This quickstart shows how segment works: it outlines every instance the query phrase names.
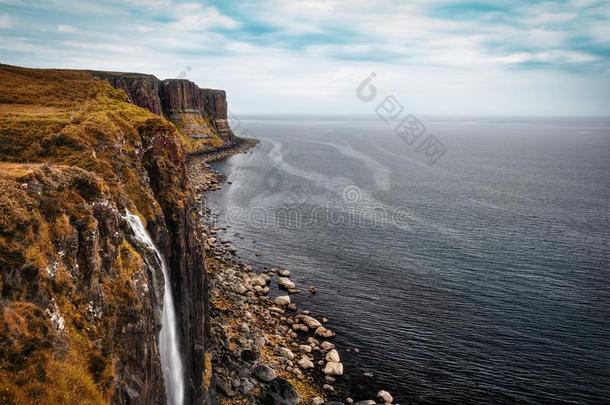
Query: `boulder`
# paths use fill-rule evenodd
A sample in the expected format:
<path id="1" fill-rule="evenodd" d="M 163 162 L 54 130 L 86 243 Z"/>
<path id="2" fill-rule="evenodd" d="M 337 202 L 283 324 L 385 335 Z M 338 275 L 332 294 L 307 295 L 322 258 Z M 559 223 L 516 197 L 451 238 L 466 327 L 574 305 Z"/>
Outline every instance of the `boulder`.
<path id="1" fill-rule="evenodd" d="M 324 368 L 323 373 L 327 375 L 343 375 L 343 367 L 342 363 L 336 362 L 328 362 Z"/>
<path id="2" fill-rule="evenodd" d="M 284 347 L 280 347 L 278 350 L 279 355 L 286 358 L 290 360 L 293 360 L 295 357 L 294 353 L 289 349 Z"/>
<path id="3" fill-rule="evenodd" d="M 270 383 L 268 388 L 264 391 L 260 402 L 264 405 L 297 405 L 299 401 L 298 393 L 295 389 L 289 382 L 282 378 L 277 378 Z"/>
<path id="4" fill-rule="evenodd" d="M 256 377 L 260 380 L 265 382 L 269 382 L 276 379 L 276 376 L 274 370 L 267 366 L 263 364 L 258 364 L 253 368 L 253 372 Z"/>
<path id="5" fill-rule="evenodd" d="M 299 360 L 298 364 L 301 369 L 305 370 L 314 368 L 314 364 L 313 363 L 310 359 L 305 356 L 304 356 Z"/>
<path id="6" fill-rule="evenodd" d="M 322 326 L 321 326 L 316 329 L 315 334 L 322 337 L 327 338 L 329 338 L 335 336 L 335 333 L 328 329 Z"/>
<path id="7" fill-rule="evenodd" d="M 278 286 L 283 289 L 288 290 L 292 290 L 296 289 L 296 287 L 295 283 L 288 278 L 284 277 L 279 277 L 278 280 Z"/>
<path id="8" fill-rule="evenodd" d="M 377 394 L 378 399 L 382 401 L 385 404 L 390 404 L 393 402 L 393 398 L 391 394 L 388 392 L 384 390 L 380 390 Z"/>
<path id="9" fill-rule="evenodd" d="M 321 349 L 327 351 L 335 348 L 335 345 L 329 342 L 325 341 L 320 344 Z"/>
<path id="10" fill-rule="evenodd" d="M 285 296 L 279 296 L 275 298 L 274 303 L 277 305 L 282 306 L 286 306 L 290 305 L 291 301 L 289 296 L 287 295 L 283 295 Z"/>
<path id="11" fill-rule="evenodd" d="M 314 318 L 310 316 L 306 315 L 303 315 L 302 318 L 303 323 L 307 325 L 307 327 L 311 328 L 312 329 L 317 329 L 317 328 L 322 326 L 320 322 Z"/>
<path id="12" fill-rule="evenodd" d="M 332 349 L 326 354 L 325 359 L 330 362 L 334 362 L 337 363 L 341 362 L 340 357 L 336 349 Z"/>
<path id="13" fill-rule="evenodd" d="M 289 277 L 291 276 L 291 272 L 289 270 L 285 269 L 280 269 L 278 270 L 277 271 L 278 275 L 282 277 Z"/>

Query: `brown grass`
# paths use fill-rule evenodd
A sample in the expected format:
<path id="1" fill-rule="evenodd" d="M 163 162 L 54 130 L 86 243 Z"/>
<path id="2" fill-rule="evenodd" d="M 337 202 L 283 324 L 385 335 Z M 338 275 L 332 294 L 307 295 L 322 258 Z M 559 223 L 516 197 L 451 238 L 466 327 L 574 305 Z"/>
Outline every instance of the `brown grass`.
<path id="1" fill-rule="evenodd" d="M 92 234 L 101 227 L 91 210 L 93 202 L 111 201 L 119 207 L 128 207 L 148 222 L 160 221 L 164 209 L 168 215 L 181 206 L 190 191 L 181 164 L 186 149 L 185 141 L 169 122 L 143 109 L 127 103 L 125 93 L 114 89 L 104 81 L 94 80 L 89 72 L 27 69 L 0 65 L 0 293 L 0 403 L 33 404 L 91 404 L 108 403 L 113 393 L 115 362 L 125 354 L 120 352 L 122 342 L 112 341 L 114 330 L 129 322 L 136 322 L 144 308 L 136 292 L 136 275 L 143 269 L 143 259 L 128 242 L 115 242 L 111 266 L 95 276 L 105 300 L 104 318 L 96 323 L 87 317 L 87 305 L 91 297 L 81 269 L 71 263 L 62 261 L 59 250 L 75 253 L 83 243 L 84 235 Z M 63 333 L 56 332 L 44 310 L 53 296 L 65 321 Z M 50 277 L 46 269 L 51 265 L 56 265 L 56 276 Z M 93 342 L 102 342 L 104 350 L 100 350 Z"/>

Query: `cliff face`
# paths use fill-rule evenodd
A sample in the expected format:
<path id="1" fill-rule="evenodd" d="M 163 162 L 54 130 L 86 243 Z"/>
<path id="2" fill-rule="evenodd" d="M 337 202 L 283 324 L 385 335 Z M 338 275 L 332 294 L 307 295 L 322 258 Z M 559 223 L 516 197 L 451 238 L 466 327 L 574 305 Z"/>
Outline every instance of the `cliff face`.
<path id="1" fill-rule="evenodd" d="M 209 402 L 208 388 L 204 383 L 204 364 L 207 293 L 201 237 L 194 214 L 196 205 L 185 171 L 186 142 L 173 125 L 153 112 L 162 111 L 157 80 L 151 76 L 117 78 L 112 85 L 125 89 L 130 102 L 144 105 L 150 112 L 130 104 L 125 93 L 83 71 L 39 70 L 0 66 L 0 403 L 98 403 L 165 404 L 165 393 L 159 355 L 158 339 L 163 291 L 162 274 L 148 265 L 151 260 L 135 241 L 123 217 L 127 209 L 140 217 L 167 260 L 180 327 L 180 345 L 185 371 L 185 404 Z"/>
<path id="2" fill-rule="evenodd" d="M 189 138 L 196 141 L 195 149 L 210 149 L 229 145 L 236 141 L 228 123 L 226 94 L 223 90 L 201 89 L 193 82 L 183 79 L 169 79 L 161 81 L 154 76 L 129 73 L 101 72 L 91 72 L 97 77 L 107 80 L 113 87 L 121 89 L 127 93 L 129 101 L 154 113 L 163 116 L 173 123 L 180 132 Z"/>

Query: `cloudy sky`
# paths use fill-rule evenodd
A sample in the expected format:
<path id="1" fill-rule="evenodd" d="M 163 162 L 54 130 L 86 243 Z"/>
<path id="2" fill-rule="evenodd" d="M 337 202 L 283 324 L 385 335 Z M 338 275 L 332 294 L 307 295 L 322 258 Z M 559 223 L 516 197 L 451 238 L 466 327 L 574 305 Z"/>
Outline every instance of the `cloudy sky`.
<path id="1" fill-rule="evenodd" d="M 57 0 L 0 0 L 0 62 L 33 67 L 57 67 L 146 72 L 164 78 L 183 76 L 205 87 L 227 89 L 231 109 L 237 113 L 372 113 L 372 106 L 356 98 L 356 87 L 374 71 L 374 84 L 382 95 L 395 95 L 408 111 L 418 114 L 491 115 L 610 115 L 610 1 L 581 0 L 561 1 L 475 1 L 421 0 L 409 1 L 319 0 L 303 1 L 273 0 L 239 1 L 120 0 L 97 1 Z"/>

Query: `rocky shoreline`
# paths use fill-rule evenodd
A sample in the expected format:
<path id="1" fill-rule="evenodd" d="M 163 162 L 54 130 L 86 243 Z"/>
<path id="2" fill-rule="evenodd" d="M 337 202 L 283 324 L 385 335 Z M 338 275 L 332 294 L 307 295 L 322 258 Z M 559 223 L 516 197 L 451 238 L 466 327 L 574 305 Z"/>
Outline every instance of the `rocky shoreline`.
<path id="1" fill-rule="evenodd" d="M 332 340 L 336 333 L 324 326 L 329 321 L 325 318 L 315 319 L 308 310 L 299 308 L 289 297 L 300 290 L 290 278 L 290 271 L 286 269 L 268 268 L 259 269 L 239 259 L 236 249 L 229 240 L 219 237 L 226 228 L 215 227 L 210 211 L 204 208 L 202 213 L 206 253 L 205 258 L 210 294 L 211 344 L 209 349 L 216 388 L 219 404 L 247 404 L 256 403 L 284 405 L 301 404 L 360 404 L 392 403 L 393 397 L 386 391 L 379 391 L 376 399 L 354 402 L 338 382 L 345 371 L 340 354 Z M 208 191 L 218 190 L 225 179 L 223 175 L 212 170 L 207 163 L 249 150 L 257 142 L 249 140 L 231 148 L 226 148 L 216 153 L 190 155 L 187 166 L 189 178 L 200 199 Z M 275 283 L 283 293 L 272 299 L 267 295 Z M 309 294 L 315 294 L 315 287 L 311 286 L 307 289 Z"/>

